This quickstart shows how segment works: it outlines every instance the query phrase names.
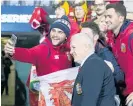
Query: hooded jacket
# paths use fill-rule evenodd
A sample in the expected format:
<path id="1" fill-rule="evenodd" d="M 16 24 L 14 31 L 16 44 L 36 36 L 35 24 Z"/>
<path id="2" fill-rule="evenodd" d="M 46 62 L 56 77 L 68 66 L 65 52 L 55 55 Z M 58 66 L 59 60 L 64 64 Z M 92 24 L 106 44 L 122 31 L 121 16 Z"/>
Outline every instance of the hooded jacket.
<path id="1" fill-rule="evenodd" d="M 30 63 L 36 66 L 37 70 L 37 75 L 40 76 L 44 75 L 61 70 L 66 68 L 70 68 L 71 66 L 71 56 L 69 52 L 70 50 L 67 45 L 66 43 L 56 47 L 53 46 L 51 42 L 47 37 L 45 40 L 45 41 L 38 45 L 34 47 L 29 49 L 25 48 L 20 48 L 16 47 L 15 50 L 15 54 L 13 56 L 14 59 L 22 62 Z"/>

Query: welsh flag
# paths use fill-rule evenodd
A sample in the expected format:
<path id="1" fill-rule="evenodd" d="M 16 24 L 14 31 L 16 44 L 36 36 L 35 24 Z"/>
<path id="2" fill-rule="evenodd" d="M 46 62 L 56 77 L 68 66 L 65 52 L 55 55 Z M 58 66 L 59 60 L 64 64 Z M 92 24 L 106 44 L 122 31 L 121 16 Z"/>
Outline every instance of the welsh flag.
<path id="1" fill-rule="evenodd" d="M 39 99 L 38 106 L 71 106 L 71 102 L 73 87 L 76 76 L 77 76 L 79 67 L 74 67 L 76 68 L 71 68 L 63 70 L 58 71 L 50 74 L 39 77 L 38 77 L 40 81 Z"/>

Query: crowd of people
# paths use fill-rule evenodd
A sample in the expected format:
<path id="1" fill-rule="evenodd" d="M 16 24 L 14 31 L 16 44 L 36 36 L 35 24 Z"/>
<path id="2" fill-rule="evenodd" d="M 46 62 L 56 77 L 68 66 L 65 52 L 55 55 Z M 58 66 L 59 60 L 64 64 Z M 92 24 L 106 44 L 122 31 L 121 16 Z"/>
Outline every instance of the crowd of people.
<path id="1" fill-rule="evenodd" d="M 40 7 L 36 8 L 31 18 L 30 23 L 33 28 L 39 30 L 43 36 L 43 40 L 41 40 L 40 44 L 34 47 L 29 49 L 25 48 L 14 47 L 12 42 L 10 39 L 6 44 L 4 49 L 5 53 L 12 55 L 12 58 L 16 60 L 33 64 L 36 68 L 37 72 L 37 76 L 41 76 L 61 70 L 77 66 L 80 66 L 78 74 L 74 84 L 72 100 L 71 101 L 72 106 L 133 106 L 133 23 L 131 19 L 126 19 L 127 13 L 126 8 L 124 5 L 123 1 L 115 0 L 95 0 L 91 3 L 85 0 L 76 0 L 72 2 L 64 0 L 66 1 L 59 1 L 54 3 L 56 19 L 50 19 L 47 12 Z M 31 106 L 38 106 L 38 95 L 30 91 L 30 100 Z M 117 104 L 115 98 L 116 95 L 119 95 L 120 101 L 121 104 L 115 105 Z M 91 16 L 93 12 L 97 13 L 93 17 Z M 36 14 L 35 12 L 40 11 L 40 14 Z M 30 74 L 28 78 L 30 80 Z"/>

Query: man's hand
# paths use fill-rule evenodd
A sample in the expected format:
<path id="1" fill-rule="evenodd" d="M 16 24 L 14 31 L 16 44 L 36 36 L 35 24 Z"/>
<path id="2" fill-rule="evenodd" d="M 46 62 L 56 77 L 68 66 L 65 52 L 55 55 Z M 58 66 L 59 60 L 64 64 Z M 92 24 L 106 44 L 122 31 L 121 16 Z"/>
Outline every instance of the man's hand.
<path id="1" fill-rule="evenodd" d="M 16 52 L 15 51 L 14 43 L 9 39 L 6 44 L 4 48 L 5 53 L 11 55 L 12 55 Z"/>
<path id="2" fill-rule="evenodd" d="M 133 105 L 133 92 L 129 94 L 126 100 L 126 105 L 128 106 L 131 102 Z"/>

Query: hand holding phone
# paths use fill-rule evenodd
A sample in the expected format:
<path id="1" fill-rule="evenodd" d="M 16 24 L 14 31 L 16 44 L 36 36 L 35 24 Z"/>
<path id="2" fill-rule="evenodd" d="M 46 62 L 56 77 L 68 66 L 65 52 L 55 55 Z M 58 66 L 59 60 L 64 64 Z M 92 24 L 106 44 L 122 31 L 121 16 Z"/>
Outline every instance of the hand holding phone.
<path id="1" fill-rule="evenodd" d="M 15 46 L 17 42 L 17 36 L 14 34 L 13 33 L 10 39 L 12 43 L 12 46 Z"/>
<path id="2" fill-rule="evenodd" d="M 11 57 L 15 52 L 15 47 L 17 40 L 17 38 L 13 33 L 10 39 L 9 39 L 4 48 L 5 53 L 9 55 Z"/>

